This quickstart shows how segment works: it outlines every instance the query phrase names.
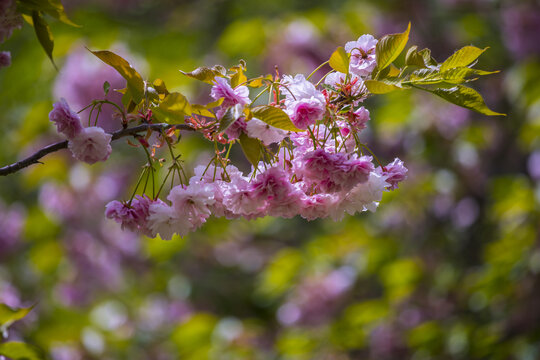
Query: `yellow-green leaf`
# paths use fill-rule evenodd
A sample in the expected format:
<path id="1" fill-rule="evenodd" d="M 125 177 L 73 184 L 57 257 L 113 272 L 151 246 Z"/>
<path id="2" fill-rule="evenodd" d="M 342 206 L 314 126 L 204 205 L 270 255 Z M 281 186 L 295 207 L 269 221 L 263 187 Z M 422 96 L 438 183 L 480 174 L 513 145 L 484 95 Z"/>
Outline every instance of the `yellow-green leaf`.
<path id="1" fill-rule="evenodd" d="M 215 118 L 215 114 L 208 110 L 206 106 L 198 104 L 191 104 L 191 110 L 193 114 L 196 114 L 202 116 L 211 117 Z"/>
<path id="2" fill-rule="evenodd" d="M 206 67 L 200 67 L 190 72 L 185 72 L 181 70 L 179 71 L 186 76 L 205 82 L 213 85 L 213 81 L 216 76 L 220 75 L 221 74 L 217 71 L 213 69 Z"/>
<path id="3" fill-rule="evenodd" d="M 10 326 L 14 322 L 23 318 L 31 311 L 33 307 L 26 308 L 14 309 L 4 304 L 0 304 L 0 329 L 5 329 Z"/>
<path id="4" fill-rule="evenodd" d="M 19 0 L 19 9 L 21 12 L 29 14 L 33 11 L 39 11 L 44 12 L 53 17 L 69 25 L 76 27 L 81 27 L 69 19 L 66 14 L 63 6 L 60 0 Z"/>
<path id="5" fill-rule="evenodd" d="M 408 66 L 416 66 L 424 68 L 426 67 L 433 66 L 437 65 L 437 62 L 431 56 L 431 51 L 426 48 L 422 50 L 418 51 L 416 46 L 412 46 L 407 52 L 405 59 L 405 64 Z"/>
<path id="6" fill-rule="evenodd" d="M 163 80 L 161 79 L 157 79 L 153 82 L 153 86 L 156 91 L 161 95 L 168 95 L 169 93 Z"/>
<path id="7" fill-rule="evenodd" d="M 398 86 L 394 83 L 384 80 L 366 80 L 364 83 L 367 88 L 371 93 L 376 94 L 383 94 L 398 90 L 402 90 L 402 88 Z"/>
<path id="8" fill-rule="evenodd" d="M 349 58 L 347 53 L 343 47 L 338 47 L 333 53 L 331 56 L 329 61 L 329 65 L 335 70 L 339 72 L 347 74 L 349 71 Z"/>
<path id="9" fill-rule="evenodd" d="M 458 85 L 449 89 L 443 88 L 432 90 L 424 89 L 452 103 L 483 114 L 492 116 L 497 115 L 505 115 L 505 114 L 494 112 L 487 107 L 481 95 L 473 89 L 462 85 Z"/>
<path id="10" fill-rule="evenodd" d="M 45 358 L 42 351 L 38 348 L 32 345 L 26 343 L 13 341 L 11 342 L 0 343 L 0 355 L 5 356 L 13 360 L 44 360 Z"/>
<path id="11" fill-rule="evenodd" d="M 477 59 L 482 53 L 488 49 L 487 47 L 483 49 L 478 48 L 474 46 L 466 46 L 457 51 L 441 64 L 440 71 L 444 72 L 450 69 L 458 67 L 463 67 L 467 66 Z"/>
<path id="12" fill-rule="evenodd" d="M 235 88 L 238 86 L 247 82 L 247 78 L 244 74 L 243 70 L 241 67 L 237 67 L 236 69 L 236 73 L 231 77 L 231 85 L 234 89 Z"/>
<path id="13" fill-rule="evenodd" d="M 486 71 L 464 67 L 457 67 L 444 72 L 438 72 L 438 70 L 424 69 L 412 73 L 409 82 L 418 85 L 423 85 L 434 84 L 444 82 L 454 84 L 458 84 L 476 79 L 469 79 L 469 77 L 487 75 L 496 73 L 499 71 Z"/>
<path id="14" fill-rule="evenodd" d="M 138 104 L 143 99 L 144 93 L 144 82 L 140 74 L 124 59 L 120 56 L 110 51 L 91 51 L 93 54 L 105 63 L 113 67 L 127 82 L 127 88 L 133 98 L 134 102 Z"/>
<path id="15" fill-rule="evenodd" d="M 53 36 L 48 24 L 42 17 L 40 12 L 36 11 L 32 11 L 32 21 L 35 31 L 37 37 L 42 47 L 56 69 L 54 61 L 52 51 L 53 53 L 54 43 Z"/>
<path id="16" fill-rule="evenodd" d="M 251 164 L 256 168 L 260 158 L 261 150 L 260 148 L 261 146 L 260 140 L 253 138 L 248 137 L 245 133 L 242 133 L 239 138 L 239 142 L 246 157 Z"/>
<path id="17" fill-rule="evenodd" d="M 261 105 L 263 106 L 258 106 L 251 109 L 253 116 L 270 125 L 274 127 L 288 131 L 298 132 L 303 130 L 297 128 L 292 122 L 289 117 L 282 109 L 273 106 L 265 105 Z"/>
<path id="18" fill-rule="evenodd" d="M 391 64 L 400 54 L 403 50 L 408 40 L 411 24 L 409 23 L 407 28 L 405 32 L 396 34 L 387 35 L 380 39 L 376 46 L 376 58 L 378 70 L 379 72 Z"/>
<path id="19" fill-rule="evenodd" d="M 190 116 L 192 113 L 191 107 L 185 96 L 180 93 L 176 92 L 172 92 L 167 95 L 160 103 L 158 107 L 154 108 L 153 111 L 161 120 L 171 123 L 184 123 L 184 116 Z"/>

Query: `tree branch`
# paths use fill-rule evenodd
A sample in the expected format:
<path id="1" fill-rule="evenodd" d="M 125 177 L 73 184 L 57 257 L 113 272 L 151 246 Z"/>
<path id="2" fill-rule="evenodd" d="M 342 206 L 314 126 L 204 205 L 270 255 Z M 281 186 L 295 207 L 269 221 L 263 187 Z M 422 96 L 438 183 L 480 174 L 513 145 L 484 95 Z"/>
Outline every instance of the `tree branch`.
<path id="1" fill-rule="evenodd" d="M 66 140 L 49 145 L 39 150 L 30 156 L 15 163 L 0 168 L 0 176 L 5 176 L 20 170 L 34 164 L 41 163 L 39 160 L 46 155 L 68 147 L 68 141 Z M 185 124 L 173 124 L 159 123 L 157 124 L 144 124 L 137 126 L 120 130 L 111 134 L 113 141 L 124 137 L 134 135 L 149 129 L 157 131 L 166 130 L 173 128 L 186 131 L 194 131 L 195 129 Z"/>

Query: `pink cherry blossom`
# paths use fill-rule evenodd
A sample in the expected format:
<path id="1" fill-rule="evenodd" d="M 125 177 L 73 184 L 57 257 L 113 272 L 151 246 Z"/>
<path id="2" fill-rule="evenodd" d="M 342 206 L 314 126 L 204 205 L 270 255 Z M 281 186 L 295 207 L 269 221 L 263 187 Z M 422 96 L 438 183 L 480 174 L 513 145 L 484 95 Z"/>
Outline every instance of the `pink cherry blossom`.
<path id="1" fill-rule="evenodd" d="M 382 199 L 382 194 L 389 185 L 386 181 L 384 176 L 374 172 L 370 172 L 368 181 L 359 184 L 352 189 L 344 198 L 339 207 L 339 212 L 342 214 L 346 212 L 353 216 L 357 212 L 362 212 L 367 210 L 374 212 Z"/>
<path id="2" fill-rule="evenodd" d="M 177 215 L 187 219 L 190 225 L 190 230 L 195 230 L 203 224 L 211 214 L 209 206 L 214 204 L 214 193 L 210 185 L 202 183 L 194 183 L 187 186 L 180 185 L 173 188 L 166 199 L 171 201 L 173 208 Z"/>
<path id="3" fill-rule="evenodd" d="M 63 133 L 70 140 L 83 131 L 83 128 L 78 114 L 73 111 L 69 106 L 63 97 L 60 101 L 53 104 L 53 110 L 49 113 L 49 117 L 50 121 L 54 122 L 56 126 L 59 133 Z"/>
<path id="4" fill-rule="evenodd" d="M 378 41 L 371 35 L 362 35 L 355 41 L 347 42 L 345 46 L 346 51 L 351 54 L 349 69 L 350 72 L 358 76 L 367 76 L 372 72 L 376 65 L 376 59 L 375 48 Z"/>
<path id="5" fill-rule="evenodd" d="M 287 112 L 295 126 L 300 129 L 307 129 L 309 126 L 314 125 L 317 121 L 322 119 L 326 111 L 325 104 L 314 98 L 310 98 L 308 99 L 304 99 L 297 101 L 290 102 L 287 108 Z"/>
<path id="6" fill-rule="evenodd" d="M 191 225 L 188 219 L 175 211 L 172 207 L 163 202 L 154 202 L 149 207 L 149 215 L 147 218 L 148 227 L 153 237 L 159 235 L 164 240 L 171 240 L 175 233 L 181 236 L 187 235 L 191 230 Z"/>
<path id="7" fill-rule="evenodd" d="M 210 95 L 216 100 L 222 98 L 224 99 L 222 105 L 224 107 L 228 107 L 236 105 L 236 104 L 247 105 L 251 103 L 251 101 L 249 98 L 249 89 L 245 86 L 237 86 L 234 90 L 230 85 L 225 78 L 219 77 L 214 78 L 215 84 L 212 88 Z"/>
<path id="8" fill-rule="evenodd" d="M 9 38 L 10 38 L 14 29 L 20 29 L 22 26 L 22 16 L 17 12 L 17 8 L 15 0 L 2 0 L 0 3 L 0 43 L 2 43 Z"/>
<path id="9" fill-rule="evenodd" d="M 398 183 L 406 179 L 408 170 L 400 159 L 396 158 L 395 157 L 394 161 L 386 166 L 385 167 L 382 172 L 386 176 L 386 180 L 390 185 L 390 189 L 394 190 L 398 188 Z"/>
<path id="10" fill-rule="evenodd" d="M 246 123 L 246 130 L 249 137 L 256 138 L 262 141 L 266 145 L 281 142 L 287 135 L 287 131 L 273 127 L 262 121 L 256 118 L 253 118 Z"/>
<path id="11" fill-rule="evenodd" d="M 107 134 L 101 127 L 89 127 L 84 129 L 70 140 L 67 147 L 70 149 L 73 155 L 77 160 L 85 162 L 89 164 L 93 164 L 99 161 L 104 161 L 108 159 L 112 151 L 110 144 L 113 135 Z"/>
<path id="12" fill-rule="evenodd" d="M 371 161 L 371 157 L 365 156 L 349 159 L 347 155 L 343 153 L 329 153 L 322 149 L 318 149 L 304 155 L 299 162 L 295 162 L 299 173 L 303 175 L 304 180 L 313 184 L 319 189 L 324 192 L 335 192 L 348 190 L 357 184 L 367 181 L 370 173 L 374 168 Z"/>
<path id="13" fill-rule="evenodd" d="M 153 201 L 146 196 L 136 196 L 131 203 L 132 204 L 115 201 L 109 202 L 106 206 L 105 214 L 107 218 L 114 220 L 122 225 L 122 229 L 126 228 L 132 231 L 138 231 L 148 236 L 151 236 L 151 230 L 148 228 L 147 219 L 149 215 L 149 208 Z"/>
<path id="14" fill-rule="evenodd" d="M 0 68 L 5 67 L 9 67 L 11 64 L 11 53 L 8 51 L 0 51 Z"/>
<path id="15" fill-rule="evenodd" d="M 286 97 L 285 101 L 286 111 L 295 125 L 300 129 L 306 129 L 324 116 L 326 109 L 326 101 L 323 94 L 315 88 L 313 84 L 305 79 L 303 75 L 299 74 L 294 77 L 284 75 L 282 82 L 283 86 L 282 92 Z"/>

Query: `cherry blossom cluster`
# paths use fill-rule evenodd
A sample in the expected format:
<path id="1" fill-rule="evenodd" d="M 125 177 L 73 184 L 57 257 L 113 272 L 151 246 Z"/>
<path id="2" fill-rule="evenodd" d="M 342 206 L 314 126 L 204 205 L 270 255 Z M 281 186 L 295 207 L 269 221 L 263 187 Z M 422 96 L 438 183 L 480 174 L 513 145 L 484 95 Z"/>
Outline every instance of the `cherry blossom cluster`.
<path id="1" fill-rule="evenodd" d="M 95 126 L 83 128 L 79 115 L 72 110 L 68 105 L 64 98 L 61 101 L 54 104 L 53 109 L 49 114 L 49 119 L 55 123 L 58 132 L 64 134 L 69 141 L 68 146 L 74 156 L 77 160 L 92 164 L 101 161 L 107 160 L 112 150 L 110 144 L 112 136 L 108 134 L 100 127 Z"/>
<path id="2" fill-rule="evenodd" d="M 216 144 L 216 153 L 210 163 L 196 166 L 191 177 L 186 177 L 184 170 L 178 171 L 179 184 L 173 187 L 164 201 L 157 196 L 135 195 L 127 202 L 113 201 L 106 206 L 106 217 L 113 219 L 125 228 L 153 237 L 159 235 L 163 239 L 170 239 L 176 234 L 183 236 L 201 227 L 210 216 L 232 219 L 243 217 L 249 219 L 267 216 L 290 218 L 298 215 L 308 220 L 328 218 L 338 221 L 346 214 L 376 210 L 384 192 L 397 188 L 399 182 L 405 179 L 407 170 L 399 158 L 384 167 L 367 146 L 361 142 L 359 136 L 370 118 L 370 112 L 360 104 L 370 94 L 363 82 L 376 65 L 375 48 L 377 42 L 371 35 L 363 35 L 357 40 L 346 44 L 345 49 L 350 55 L 349 74 L 332 71 L 315 84 L 301 74 L 294 76 L 277 74 L 274 80 L 269 82 L 266 89 L 274 99 L 266 108 L 276 108 L 291 125 L 285 126 L 252 112 L 256 98 L 251 99 L 247 81 L 232 87 L 229 75 L 215 75 L 210 93 L 216 105 L 211 112 L 216 116 L 190 115 L 184 122 Z M 77 159 L 90 163 L 106 159 L 110 153 L 110 136 L 97 127 L 83 128 L 77 115 L 63 101 L 56 104 L 49 118 L 56 123 L 58 131 L 66 135 L 70 141 L 69 147 Z M 238 141 L 249 159 L 249 150 L 258 154 L 249 174 L 242 173 L 222 151 L 218 151 L 218 146 L 231 146 Z M 146 122 L 152 122 L 151 111 L 140 116 Z M 255 147 L 247 150 L 243 147 L 250 138 Z M 162 132 L 159 140 L 170 146 L 170 142 Z M 180 166 L 175 158 L 169 173 Z M 150 146 L 139 138 L 142 145 Z"/>

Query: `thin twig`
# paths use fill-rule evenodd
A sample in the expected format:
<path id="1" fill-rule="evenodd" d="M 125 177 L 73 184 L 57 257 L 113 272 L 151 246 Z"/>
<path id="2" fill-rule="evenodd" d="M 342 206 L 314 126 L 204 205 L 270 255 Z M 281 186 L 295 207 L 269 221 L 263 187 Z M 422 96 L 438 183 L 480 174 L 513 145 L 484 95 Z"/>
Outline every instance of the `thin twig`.
<path id="1" fill-rule="evenodd" d="M 33 164 L 41 163 L 39 160 L 48 154 L 64 149 L 68 147 L 68 141 L 66 140 L 49 145 L 39 150 L 30 156 L 18 162 L 0 168 L 0 176 L 5 176 L 16 172 Z M 186 131 L 194 131 L 195 129 L 185 124 L 173 124 L 159 123 L 157 124 L 144 124 L 133 127 L 120 130 L 111 134 L 113 141 L 124 137 L 134 135 L 141 132 L 146 131 L 149 129 L 157 131 L 167 130 L 173 128 Z"/>

